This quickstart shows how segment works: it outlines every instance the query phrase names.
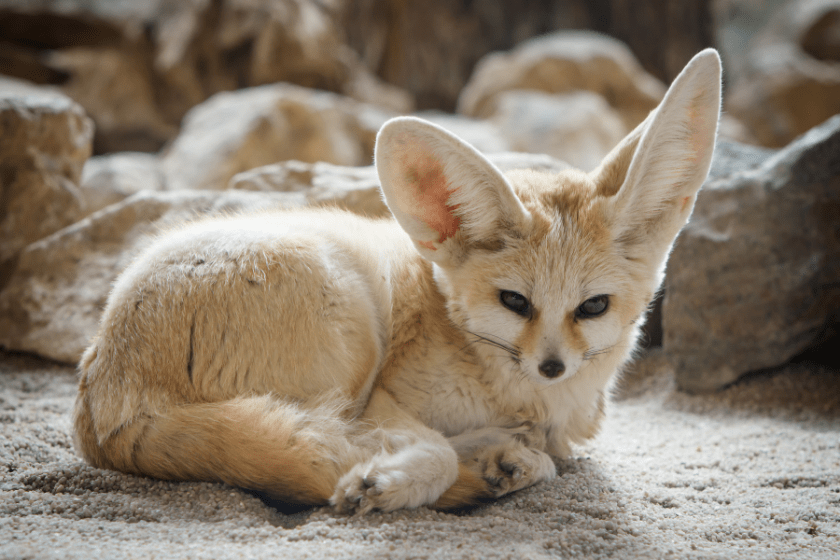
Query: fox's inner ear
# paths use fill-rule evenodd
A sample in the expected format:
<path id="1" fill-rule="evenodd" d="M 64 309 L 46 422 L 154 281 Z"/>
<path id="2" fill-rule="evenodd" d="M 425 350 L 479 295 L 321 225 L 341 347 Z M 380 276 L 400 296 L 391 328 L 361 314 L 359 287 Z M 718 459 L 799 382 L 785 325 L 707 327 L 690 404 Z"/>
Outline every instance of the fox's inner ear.
<path id="1" fill-rule="evenodd" d="M 614 238 L 635 259 L 664 261 L 675 238 L 690 216 L 699 190 L 709 171 L 714 148 L 721 101 L 721 69 L 720 58 L 714 49 L 706 49 L 694 57 L 675 80 L 659 107 L 609 154 L 599 168 L 592 172 L 601 193 L 612 197 L 608 206 L 608 213 Z"/>
<path id="2" fill-rule="evenodd" d="M 501 172 L 472 147 L 450 133 L 428 122 L 412 117 L 399 117 L 386 122 L 376 138 L 375 161 L 385 199 L 394 217 L 412 239 L 418 251 L 426 258 L 439 264 L 450 266 L 459 263 L 473 246 L 491 244 L 503 228 L 515 227 L 527 219 L 528 213 Z"/>

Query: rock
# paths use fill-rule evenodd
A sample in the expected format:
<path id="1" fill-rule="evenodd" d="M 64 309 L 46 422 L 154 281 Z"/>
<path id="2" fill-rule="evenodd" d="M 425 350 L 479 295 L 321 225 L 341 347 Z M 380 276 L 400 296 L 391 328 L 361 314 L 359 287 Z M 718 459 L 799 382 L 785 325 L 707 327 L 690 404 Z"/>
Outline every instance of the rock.
<path id="1" fill-rule="evenodd" d="M 296 160 L 307 162 L 321 161 L 341 165 L 362 165 L 371 162 L 376 133 L 383 117 L 372 118 L 361 116 L 368 109 L 346 97 L 285 84 L 277 84 L 218 94 L 190 111 L 184 120 L 182 131 L 162 157 L 162 167 L 169 189 L 223 189 L 236 173 L 279 161 Z"/>
<path id="2" fill-rule="evenodd" d="M 311 0 L 256 1 L 252 0 L 189 0 L 118 2 L 107 0 L 20 1 L 0 0 L 0 30 L 5 44 L 0 57 L 4 73 L 58 86 L 83 106 L 96 122 L 95 153 L 129 150 L 156 151 L 175 135 L 178 125 L 188 110 L 216 93 L 283 81 L 339 93 L 395 111 L 406 112 L 413 110 L 414 98 L 407 92 L 376 77 L 344 42 L 344 34 L 338 25 L 335 5 Z"/>
<path id="3" fill-rule="evenodd" d="M 363 65 L 357 54 L 348 47 L 342 45 L 341 50 L 350 75 L 341 88 L 340 92 L 353 99 L 394 113 L 405 114 L 414 111 L 416 103 L 414 97 L 407 91 L 392 84 L 387 83 L 380 79 Z"/>
<path id="4" fill-rule="evenodd" d="M 502 171 L 505 172 L 517 169 L 533 169 L 535 170 L 556 173 L 569 168 L 569 164 L 545 154 L 538 154 L 511 152 L 487 154 L 488 159 Z"/>
<path id="5" fill-rule="evenodd" d="M 348 44 L 359 54 L 367 67 L 385 80 L 409 91 L 414 95 L 420 108 L 453 111 L 459 94 L 469 79 L 478 61 L 490 52 L 508 50 L 526 39 L 564 29 L 590 29 L 625 41 L 649 72 L 661 80 L 669 83 L 697 52 L 713 44 L 713 20 L 710 5 L 721 0 L 681 0 L 678 4 L 670 0 L 646 0 L 642 3 L 629 0 L 527 0 L 490 0 L 478 2 L 453 2 L 449 0 L 354 0 L 338 3 Z M 767 2 L 752 2 L 761 5 Z"/>
<path id="6" fill-rule="evenodd" d="M 91 213 L 122 200 L 142 190 L 160 191 L 165 189 L 165 182 L 157 155 L 138 152 L 122 152 L 120 153 L 91 157 L 84 165 L 81 178 L 80 189 L 85 202 L 86 213 Z"/>
<path id="7" fill-rule="evenodd" d="M 25 246 L 74 222 L 84 214 L 84 202 L 78 187 L 83 164 L 90 155 L 93 132 L 93 125 L 80 106 L 58 92 L 39 88 L 17 81 L 3 80 L 0 84 L 0 202 L 0 291 L 14 267 L 14 261 Z"/>
<path id="8" fill-rule="evenodd" d="M 641 122 L 663 97 L 666 88 L 661 82 L 644 71 L 629 49 L 620 41 L 596 33 L 567 31 L 555 33 L 527 41 L 508 52 L 491 54 L 481 60 L 458 100 L 458 111 L 466 115 L 481 118 L 488 118 L 497 113 L 500 95 L 510 90 L 532 90 L 550 93 L 568 93 L 580 90 L 588 91 L 601 95 L 620 115 L 627 129 L 631 129 Z"/>
<path id="9" fill-rule="evenodd" d="M 437 111 L 425 111 L 414 114 L 416 116 L 425 119 L 446 129 L 468 142 L 474 147 L 485 154 L 490 154 L 502 152 L 508 152 L 512 150 L 512 146 L 498 126 L 490 121 L 475 119 L 455 114 L 450 114 Z"/>
<path id="10" fill-rule="evenodd" d="M 748 144 L 759 145 L 758 141 L 747 126 L 739 120 L 728 113 L 721 114 L 718 130 L 718 138 L 729 140 L 744 144 Z"/>
<path id="11" fill-rule="evenodd" d="M 230 180 L 229 189 L 269 192 L 297 192 L 307 204 L 319 206 L 336 206 L 365 216 L 378 217 L 389 216 L 390 212 L 382 199 L 379 179 L 374 166 L 360 167 L 338 166 L 322 162 L 308 163 L 297 161 L 288 161 L 260 167 L 236 175 Z M 555 172 L 569 167 L 565 163 L 544 155 L 509 153 L 488 154 L 488 158 L 502 170 L 507 171 L 514 169 L 529 168 Z"/>
<path id="12" fill-rule="evenodd" d="M 98 48 L 86 47 L 66 49 L 52 53 L 48 58 L 50 67 L 66 72 L 69 77 L 61 86 L 62 91 L 80 104 L 95 123 L 94 152 L 101 153 L 124 151 L 156 152 L 178 132 L 174 122 L 167 122 L 157 105 L 153 84 L 155 79 L 147 64 L 144 56 L 116 48 Z"/>
<path id="13" fill-rule="evenodd" d="M 96 333 L 100 314 L 115 278 L 160 229 L 200 216 L 277 207 L 296 206 L 305 201 L 294 193 L 252 193 L 239 191 L 217 192 L 157 192 L 143 191 L 28 246 L 20 255 L 17 266 L 0 295 L 0 345 L 9 350 L 31 352 L 61 362 L 76 363 L 91 337 Z"/>
<path id="14" fill-rule="evenodd" d="M 545 153 L 569 163 L 576 168 L 589 171 L 598 166 L 603 158 L 629 131 L 625 126 L 620 115 L 600 95 L 587 91 L 553 95 L 534 91 L 508 91 L 499 95 L 496 101 L 497 109 L 492 119 L 509 141 L 513 149 L 522 152 Z"/>
<path id="15" fill-rule="evenodd" d="M 796 137 L 840 112 L 840 41 L 840 0 L 789 0 L 779 3 L 777 10 L 767 11 L 763 5 L 760 12 L 773 14 L 762 19 L 747 8 L 743 17 L 726 23 L 722 30 L 722 43 L 725 60 L 732 69 L 728 94 L 727 109 L 747 126 L 762 145 L 773 147 L 784 146 Z M 741 39 L 745 28 L 751 32 L 749 42 Z"/>
<path id="16" fill-rule="evenodd" d="M 457 97 L 467 81 L 477 61 L 489 52 L 505 49 L 528 37 L 547 32 L 568 23 L 572 12 L 564 3 L 541 0 L 526 3 L 506 1 L 456 3 L 446 0 L 407 1 L 397 0 L 355 0 L 338 4 L 349 46 L 359 53 L 365 65 L 383 79 L 412 93 L 421 109 L 436 109 L 450 112 L 455 108 Z"/>
<path id="17" fill-rule="evenodd" d="M 297 192 L 305 199 L 307 204 L 319 206 L 337 206 L 359 214 L 374 217 L 389 216 L 390 212 L 382 199 L 379 181 L 375 166 L 357 167 L 338 166 L 322 162 L 308 163 L 297 161 L 285 162 L 261 167 L 238 174 L 231 179 L 229 188 L 238 190 L 286 192 Z"/>
<path id="18" fill-rule="evenodd" d="M 779 366 L 820 342 L 840 319 L 840 132 L 840 116 L 836 116 L 777 152 L 725 142 L 719 143 L 709 180 L 701 191 L 692 218 L 678 240 L 669 263 L 663 307 L 663 350 L 674 364 L 678 386 L 688 391 L 701 391 L 721 388 L 748 372 Z"/>
<path id="19" fill-rule="evenodd" d="M 155 151 L 174 135 L 181 115 L 166 115 L 158 104 L 159 86 L 164 86 L 162 78 L 152 67 L 153 47 L 148 38 L 156 28 L 156 19 L 161 12 L 163 3 L 154 1 L 116 2 L 102 0 L 32 1 L 0 0 L 0 23 L 6 44 L 29 63 L 10 69 L 18 76 L 55 85 L 80 104 L 96 122 L 94 149 L 96 153 L 118 150 L 134 150 Z"/>

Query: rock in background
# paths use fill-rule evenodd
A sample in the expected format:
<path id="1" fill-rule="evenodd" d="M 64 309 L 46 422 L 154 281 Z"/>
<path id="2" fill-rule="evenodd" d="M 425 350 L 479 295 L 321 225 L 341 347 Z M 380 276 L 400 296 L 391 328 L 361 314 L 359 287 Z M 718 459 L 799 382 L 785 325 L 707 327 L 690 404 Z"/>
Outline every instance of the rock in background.
<path id="1" fill-rule="evenodd" d="M 54 232 L 82 218 L 86 213 L 86 203 L 78 186 L 84 162 L 90 157 L 93 125 L 80 106 L 62 94 L 47 90 L 34 89 L 13 81 L 2 81 L 0 85 L 0 290 L 7 279 L 21 250 L 28 244 Z"/>
<path id="2" fill-rule="evenodd" d="M 691 221 L 680 236 L 669 262 L 662 319 L 664 352 L 673 362 L 679 387 L 693 391 L 721 388 L 749 372 L 781 365 L 820 341 L 840 323 L 840 114 L 775 153 L 726 142 L 719 145 L 710 178 L 701 190 Z"/>
<path id="3" fill-rule="evenodd" d="M 234 174 L 266 164 L 293 159 L 309 162 L 323 161 L 339 165 L 366 165 L 372 161 L 375 136 L 379 127 L 390 115 L 368 107 L 342 96 L 286 84 L 273 84 L 231 92 L 220 93 L 192 109 L 185 117 L 181 132 L 162 156 L 162 168 L 169 189 L 224 189 Z"/>
<path id="4" fill-rule="evenodd" d="M 640 59 L 644 68 L 663 82 L 670 82 L 694 54 L 713 43 L 713 0 L 561 0 L 499 0 L 475 2 L 380 0 L 354 0 L 339 3 L 349 43 L 369 69 L 388 82 L 410 91 L 416 99 L 419 108 L 453 111 L 461 91 L 472 75 L 475 66 L 488 52 L 509 50 L 527 39 L 560 30 L 588 29 L 612 36 L 627 44 Z"/>
<path id="5" fill-rule="evenodd" d="M 589 170 L 661 100 L 665 86 L 699 49 L 717 43 L 725 60 L 726 98 L 721 137 L 778 147 L 837 112 L 840 9 L 836 0 L 774 0 L 744 3 L 733 0 L 586 0 L 495 0 L 464 3 L 406 0 L 133 0 L 0 0 L 0 72 L 20 79 L 0 77 L 0 346 L 74 362 L 91 335 L 113 278 L 154 232 L 175 222 L 221 211 L 280 206 L 335 205 L 371 216 L 387 216 L 371 161 L 375 133 L 388 117 L 413 111 L 468 140 L 505 170 L 525 166 L 559 171 L 569 163 Z M 696 216 L 672 258 L 665 303 L 658 306 L 647 332 L 675 364 L 681 386 L 694 391 L 718 387 L 751 370 L 776 366 L 818 343 L 822 332 L 830 332 L 840 310 L 832 288 L 837 234 L 829 218 L 840 213 L 829 187 L 840 156 L 822 128 L 779 152 L 722 142 Z"/>
<path id="6" fill-rule="evenodd" d="M 717 7 L 720 24 L 718 34 L 730 86 L 727 107 L 733 116 L 742 121 L 762 145 L 779 148 L 840 111 L 840 0 L 772 0 L 756 3 L 721 0 Z"/>
<path id="7" fill-rule="evenodd" d="M 8 75 L 58 87 L 84 107 L 96 124 L 95 153 L 119 151 L 156 151 L 175 136 L 181 119 L 190 109 L 218 92 L 282 81 L 340 93 L 398 111 L 410 111 L 414 104 L 413 96 L 397 87 L 384 83 L 363 66 L 357 54 L 345 44 L 334 3 L 299 0 L 254 1 L 250 0 L 139 0 L 131 2 L 104 0 L 0 0 L 0 71 Z"/>

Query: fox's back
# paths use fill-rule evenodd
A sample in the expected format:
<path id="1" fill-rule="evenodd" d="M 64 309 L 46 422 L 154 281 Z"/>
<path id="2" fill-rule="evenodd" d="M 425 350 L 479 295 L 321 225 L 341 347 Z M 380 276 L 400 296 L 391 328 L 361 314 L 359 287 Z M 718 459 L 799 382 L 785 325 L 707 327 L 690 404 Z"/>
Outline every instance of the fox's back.
<path id="1" fill-rule="evenodd" d="M 277 394 L 300 403 L 335 397 L 347 402 L 351 413 L 362 409 L 383 356 L 392 305 L 390 289 L 393 272 L 417 259 L 404 232 L 390 220 L 368 220 L 346 212 L 326 211 L 270 212 L 205 220 L 189 224 L 160 238 L 132 263 L 117 282 L 108 301 L 97 338 L 85 354 L 81 364 L 81 387 L 98 439 L 104 439 L 137 416 L 187 403 L 215 402 L 251 394 Z"/>

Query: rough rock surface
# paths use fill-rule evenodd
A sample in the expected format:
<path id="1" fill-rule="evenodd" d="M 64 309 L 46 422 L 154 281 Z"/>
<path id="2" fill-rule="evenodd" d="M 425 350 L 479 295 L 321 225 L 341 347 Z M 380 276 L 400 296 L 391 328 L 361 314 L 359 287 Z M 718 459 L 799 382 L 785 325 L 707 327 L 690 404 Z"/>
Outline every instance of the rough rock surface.
<path id="1" fill-rule="evenodd" d="M 3 81 L 0 85 L 0 289 L 5 282 L 13 266 L 14 259 L 27 244 L 42 238 L 74 222 L 84 214 L 84 204 L 78 186 L 83 164 L 91 152 L 93 126 L 81 107 L 65 96 L 48 90 L 38 90 L 18 82 Z"/>
<path id="2" fill-rule="evenodd" d="M 513 150 L 523 152 L 544 153 L 567 162 L 574 167 L 588 172 L 598 166 L 603 158 L 629 131 L 625 126 L 619 113 L 608 104 L 600 95 L 587 91 L 553 95 L 534 91 L 510 91 L 501 94 L 497 100 L 497 110 L 492 119 L 510 143 Z"/>
<path id="3" fill-rule="evenodd" d="M 700 194 L 691 221 L 678 239 L 668 267 L 663 314 L 663 349 L 674 361 L 679 387 L 693 391 L 719 388 L 752 371 L 779 366 L 821 340 L 840 319 L 840 131 L 840 116 L 836 116 L 776 153 L 724 142 L 719 146 L 712 174 Z"/>
<path id="4" fill-rule="evenodd" d="M 190 111 L 184 120 L 180 134 L 162 156 L 162 168 L 169 189 L 224 189 L 234 174 L 260 166 L 287 160 L 298 160 L 308 162 L 322 161 L 339 165 L 363 165 L 371 162 L 375 135 L 381 122 L 367 120 L 362 114 L 375 110 L 339 95 L 285 84 L 277 84 L 220 93 Z"/>
<path id="5" fill-rule="evenodd" d="M 595 33 L 565 31 L 526 41 L 508 52 L 491 54 L 482 59 L 459 97 L 458 111 L 469 116 L 487 118 L 497 112 L 500 93 L 512 90 L 533 90 L 551 93 L 566 93 L 583 90 L 601 95 L 621 116 L 628 130 L 640 123 L 658 104 L 665 92 L 665 86 L 643 69 L 626 45 L 615 39 Z"/>
<path id="6" fill-rule="evenodd" d="M 62 362 L 75 363 L 97 329 L 100 314 L 115 278 L 152 236 L 165 228 L 198 216 L 301 204 L 302 197 L 287 193 L 210 192 L 202 191 L 155 192 L 143 191 L 119 203 L 110 206 L 48 237 L 30 245 L 20 254 L 17 266 L 0 295 L 0 346 L 14 350 L 29 352 Z"/>
<path id="7" fill-rule="evenodd" d="M 164 482 L 88 467 L 72 451 L 70 416 L 77 383 L 73 369 L 0 355 L 0 557 L 93 560 L 116 558 L 172 558 L 419 559 L 530 559 L 575 558 L 639 560 L 680 559 L 764 560 L 769 558 L 830 559 L 840 550 L 840 376 L 835 372 L 799 366 L 771 376 L 756 378 L 711 396 L 691 396 L 676 392 L 668 369 L 642 370 L 622 383 L 624 398 L 612 404 L 600 435 L 585 446 L 576 448 L 572 459 L 558 462 L 558 478 L 466 512 L 444 513 L 423 508 L 355 517 L 338 515 L 325 507 L 284 514 L 248 493 L 222 484 Z"/>

